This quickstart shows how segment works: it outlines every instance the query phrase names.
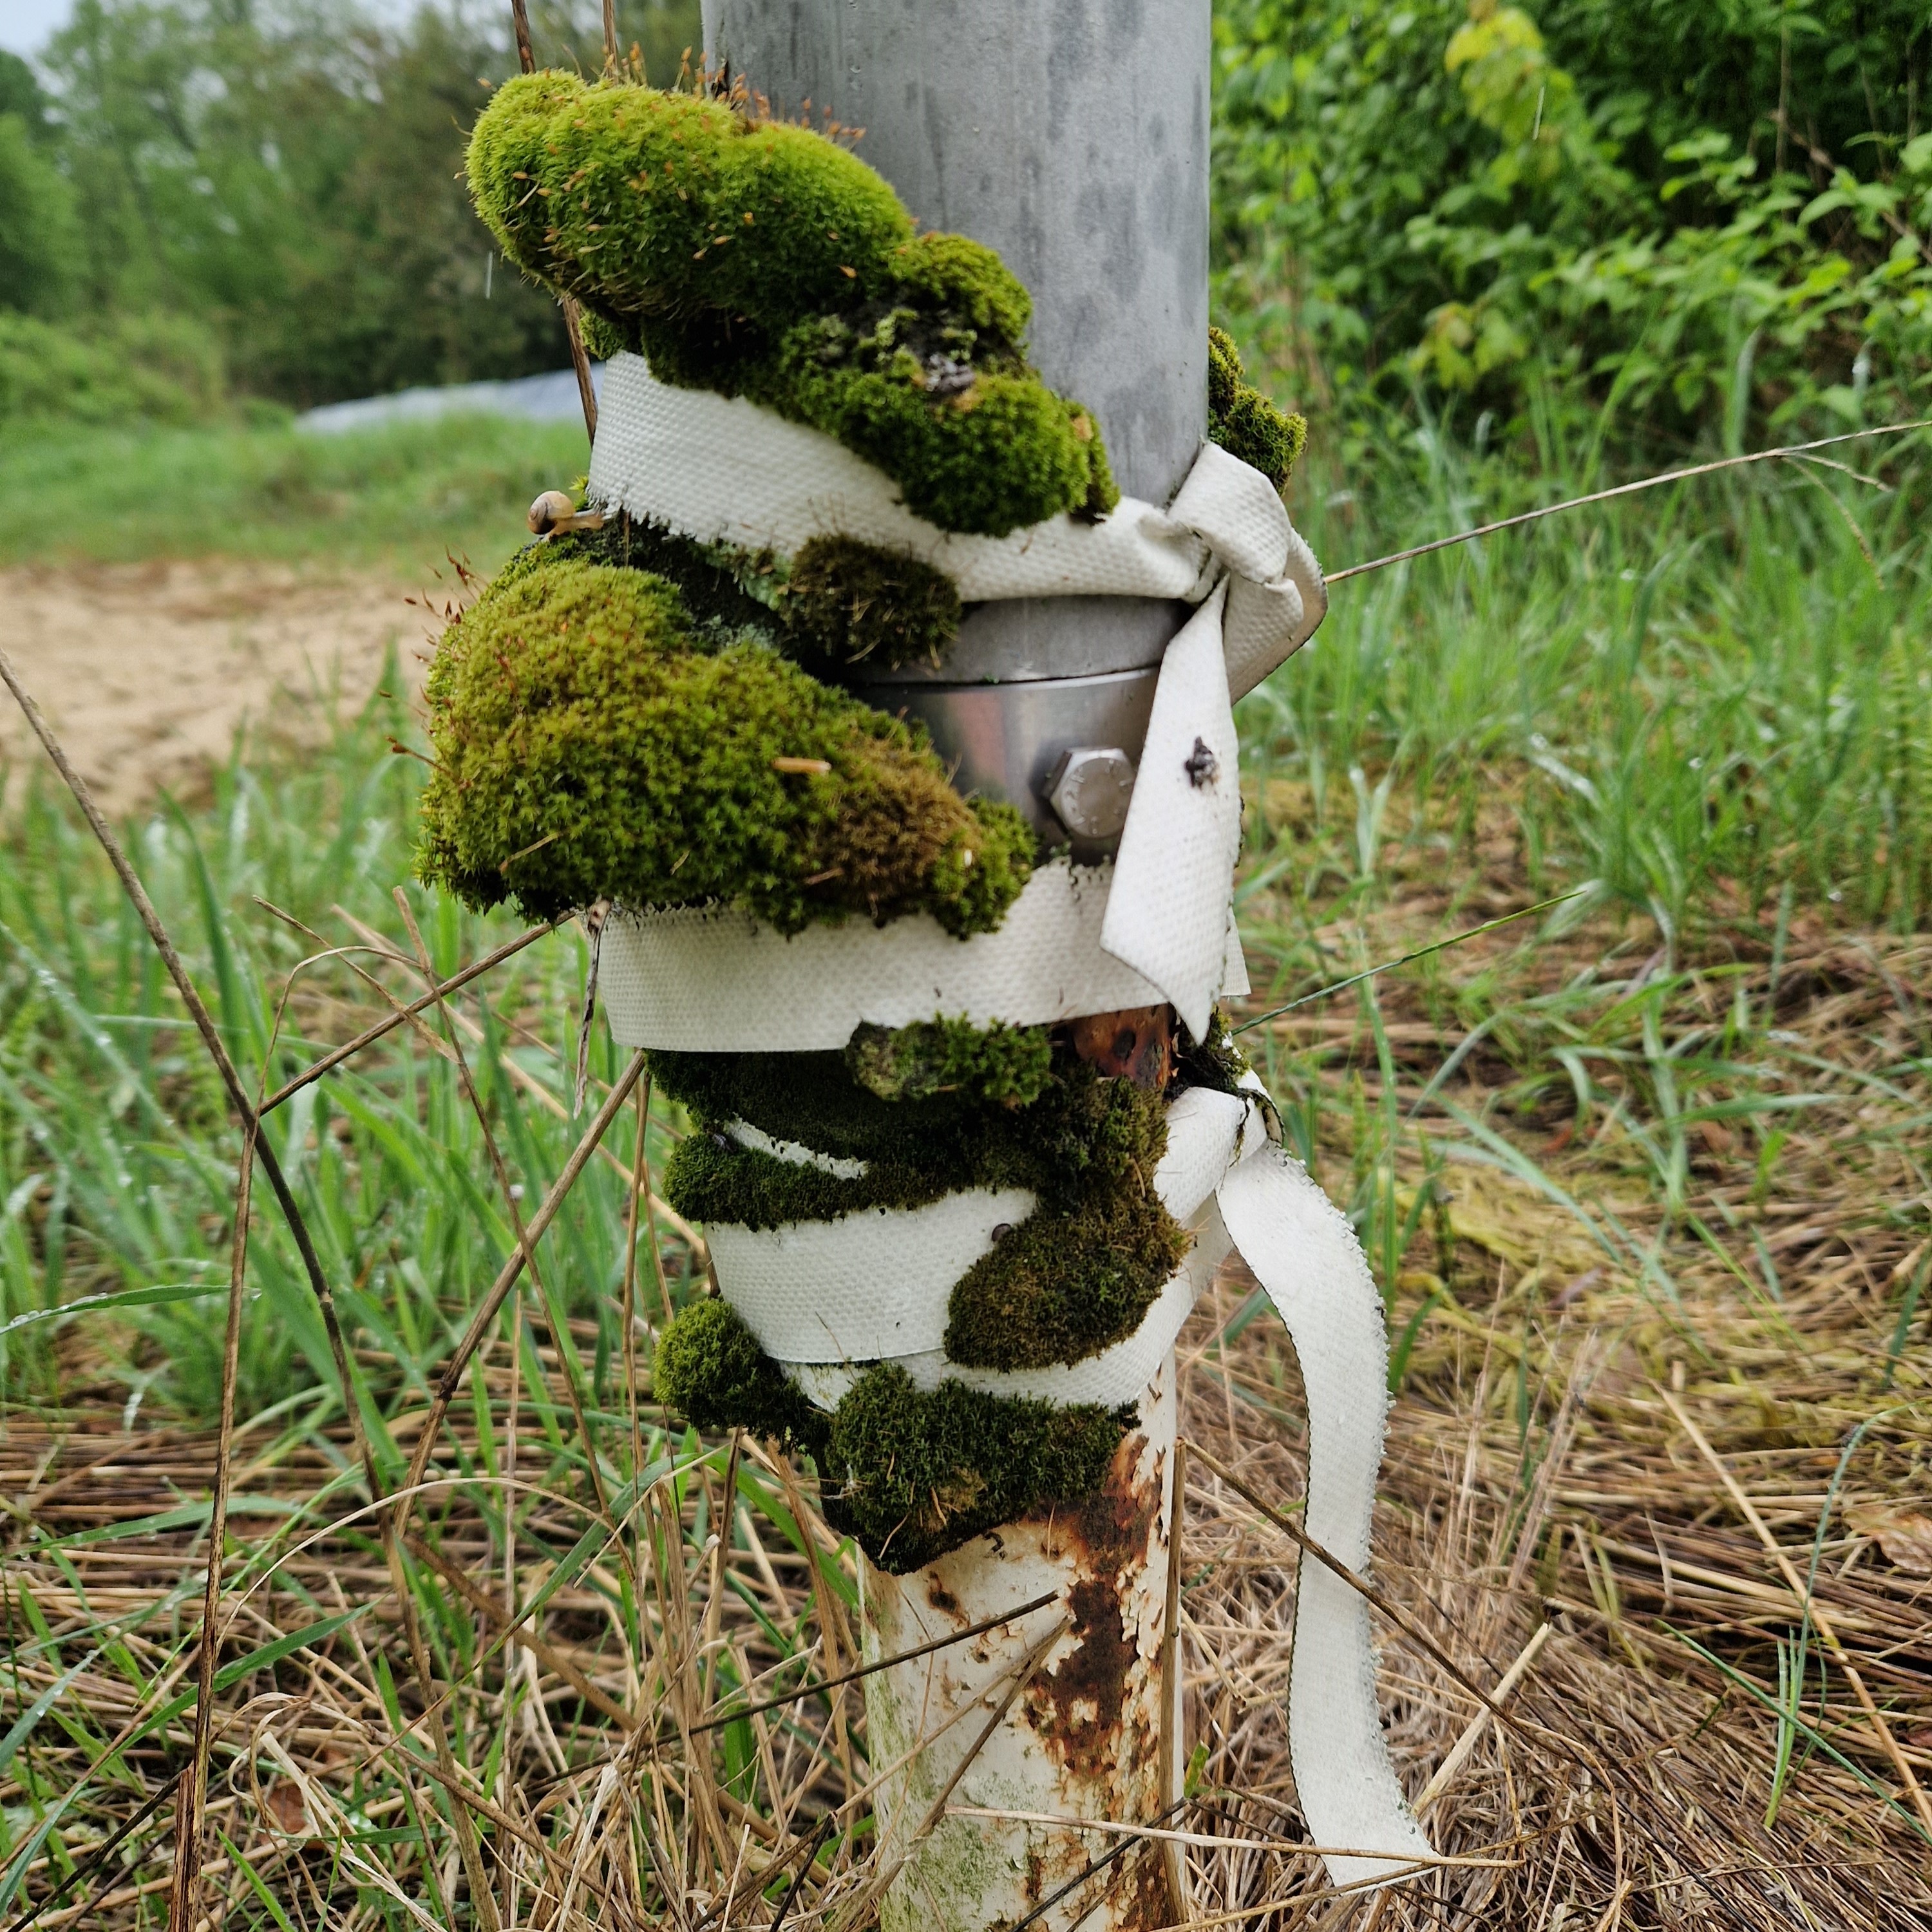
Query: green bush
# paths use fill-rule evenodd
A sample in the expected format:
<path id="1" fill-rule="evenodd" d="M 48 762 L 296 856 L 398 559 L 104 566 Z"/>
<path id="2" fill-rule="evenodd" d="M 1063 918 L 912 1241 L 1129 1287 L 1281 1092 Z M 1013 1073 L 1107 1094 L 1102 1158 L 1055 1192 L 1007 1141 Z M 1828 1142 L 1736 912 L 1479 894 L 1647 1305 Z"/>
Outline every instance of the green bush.
<path id="1" fill-rule="evenodd" d="M 60 327 L 36 317 L 0 312 L 0 422 L 64 420 L 96 425 L 146 422 L 182 424 L 207 419 L 223 412 L 226 394 L 220 359 L 215 341 L 204 326 L 183 317 L 160 315 L 117 316 L 79 328 Z"/>
<path id="2" fill-rule="evenodd" d="M 1748 0 L 1698 8 L 1645 0 L 1552 0 L 1530 9 L 1490 0 L 1226 0 L 1217 23 L 1219 98 L 1216 157 L 1219 296 L 1225 314 L 1288 386 L 1353 419 L 1357 454 L 1367 454 L 1385 408 L 1466 404 L 1549 430 L 1568 416 L 1594 433 L 1638 441 L 1727 436 L 1821 415 L 1848 421 L 1922 411 L 1932 359 L 1932 135 L 1919 131 L 1917 102 L 1931 35 L 1923 8 L 1894 0 L 1822 0 L 1804 11 Z"/>
<path id="3" fill-rule="evenodd" d="M 68 307 L 80 279 L 82 243 L 72 188 L 47 152 L 28 119 L 18 112 L 0 111 L 0 313 L 10 310 L 45 315 L 58 314 Z"/>

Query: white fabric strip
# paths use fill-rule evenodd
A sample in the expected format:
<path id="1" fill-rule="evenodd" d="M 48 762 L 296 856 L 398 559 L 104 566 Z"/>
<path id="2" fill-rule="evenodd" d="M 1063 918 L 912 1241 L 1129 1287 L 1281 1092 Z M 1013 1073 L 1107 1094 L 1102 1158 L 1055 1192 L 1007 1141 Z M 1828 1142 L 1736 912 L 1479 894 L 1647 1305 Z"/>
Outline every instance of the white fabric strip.
<path id="1" fill-rule="evenodd" d="M 962 1190 L 918 1208 L 868 1209 L 836 1218 L 756 1232 L 739 1224 L 713 1221 L 708 1231 L 722 1290 L 767 1352 L 788 1368 L 932 1356 L 932 1383 L 938 1380 L 952 1288 L 993 1244 L 994 1228 L 1019 1226 L 1037 1206 L 1030 1190 Z M 1235 1097 L 1198 1088 L 1182 1094 L 1168 1110 L 1168 1147 L 1153 1178 L 1162 1202 L 1184 1226 L 1195 1220 L 1242 1146 L 1259 1134 L 1255 1108 Z M 1016 1376 L 988 1372 L 974 1385 L 1030 1394 L 1036 1383 L 1060 1389 L 1067 1376 L 1097 1369 L 1097 1382 L 1121 1391 L 1106 1400 L 1130 1400 L 1145 1381 L 1100 1355 L 1082 1364 Z M 818 1164 L 833 1158 L 790 1143 L 775 1144 L 796 1150 L 777 1157 Z M 1150 1358 L 1156 1365 L 1193 1305 L 1190 1290 L 1167 1338 Z M 726 1130 L 745 1144 L 756 1131 L 734 1121 Z M 1103 1399 L 1055 1394 L 1063 1401 Z"/>
<path id="2" fill-rule="evenodd" d="M 764 1231 L 723 1221 L 710 1223 L 706 1232 L 722 1289 L 769 1354 L 780 1361 L 859 1361 L 922 1353 L 943 1346 L 950 1291 L 956 1280 L 993 1246 L 996 1227 L 1017 1226 L 1034 1212 L 1037 1198 L 1029 1190 L 963 1190 L 916 1209 L 866 1210 L 829 1221 L 799 1222 Z"/>
<path id="3" fill-rule="evenodd" d="M 862 1022 L 895 1028 L 945 1016 L 975 1024 L 1051 1024 L 1083 1015 L 1160 1004 L 1166 992 L 1102 950 L 1102 928 L 1116 880 L 1112 865 L 1073 868 L 1063 859 L 1037 869 L 997 932 L 960 940 L 924 914 L 899 918 L 879 928 L 862 920 L 814 924 L 789 938 L 739 910 L 690 908 L 613 916 L 603 928 L 598 987 L 616 1040 L 627 1046 L 692 1052 L 800 1052 L 842 1048 Z M 1224 897 L 1220 917 L 1222 958 L 1214 977 L 1223 993 L 1245 994 L 1250 984 Z"/>
<path id="4" fill-rule="evenodd" d="M 948 1379 L 993 1395 L 1048 1400 L 1060 1406 L 1090 1403 L 1111 1408 L 1134 1402 L 1157 1374 L 1195 1306 L 1231 1247 L 1219 1213 L 1210 1200 L 1201 1210 L 1191 1250 L 1132 1336 L 1077 1364 L 1036 1370 L 998 1371 L 952 1364 L 941 1349 L 893 1359 L 920 1390 L 929 1392 Z M 836 1406 L 861 1371 L 856 1364 L 800 1363 L 786 1365 L 793 1378 L 809 1399 L 827 1409 Z"/>
<path id="5" fill-rule="evenodd" d="M 1230 704 L 1220 626 L 1225 592 L 1218 589 L 1166 649 L 1100 936 L 1102 950 L 1162 989 L 1196 1040 L 1207 1037 L 1213 1003 L 1222 983 L 1225 939 L 1240 836 L 1239 747 Z"/>
<path id="6" fill-rule="evenodd" d="M 1370 1525 L 1383 1442 L 1388 1354 L 1382 1301 L 1352 1228 L 1299 1162 L 1272 1142 L 1258 1147 L 1230 1170 L 1216 1197 L 1230 1235 L 1287 1325 L 1302 1374 L 1308 1418 L 1310 1453 L 1306 1524 L 1310 1535 L 1359 1574 L 1370 1567 Z M 1384 1852 L 1397 1864 L 1432 1856 L 1428 1840 L 1410 1813 L 1387 1754 L 1376 1695 L 1375 1658 L 1366 1602 L 1323 1564 L 1304 1554 L 1299 1565 L 1289 1707 L 1290 1745 L 1296 1788 L 1310 1833 L 1316 1843 Z M 1372 1882 L 1390 1868 L 1375 1857 L 1329 1857 L 1325 1864 L 1336 1886 Z"/>
<path id="7" fill-rule="evenodd" d="M 1234 696 L 1244 694 L 1304 643 L 1326 614 L 1327 597 L 1312 550 L 1294 533 L 1274 488 L 1255 470 L 1212 444 L 1205 444 L 1168 509 L 1127 497 L 1097 523 L 1064 515 L 995 538 L 944 531 L 909 511 L 890 478 L 830 437 L 743 399 L 657 382 L 641 357 L 620 353 L 606 365 L 588 482 L 593 504 L 622 508 L 698 539 L 790 558 L 812 538 L 838 534 L 913 556 L 947 574 L 966 602 L 1072 594 L 1202 600 L 1229 572 L 1264 595 L 1238 598 L 1228 674 Z"/>

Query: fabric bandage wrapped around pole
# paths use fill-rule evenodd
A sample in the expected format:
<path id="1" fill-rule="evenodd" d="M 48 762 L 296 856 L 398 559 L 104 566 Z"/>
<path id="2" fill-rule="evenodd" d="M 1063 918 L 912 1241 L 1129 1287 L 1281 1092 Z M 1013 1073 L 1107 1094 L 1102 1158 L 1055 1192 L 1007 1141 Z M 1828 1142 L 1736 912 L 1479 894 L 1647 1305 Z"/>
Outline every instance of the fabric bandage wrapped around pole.
<path id="1" fill-rule="evenodd" d="M 512 899 L 534 916 L 598 905 L 598 986 L 613 1029 L 692 1121 L 663 1179 L 668 1199 L 707 1231 L 719 1294 L 682 1310 L 660 1337 L 656 1392 L 700 1429 L 745 1426 L 815 1464 L 827 1519 L 859 1547 L 863 1641 L 874 1660 L 926 1648 L 866 1680 L 885 1928 L 1160 1927 L 1188 1916 L 1185 1861 L 1161 1839 L 1083 1890 L 1096 1842 L 1078 1820 L 1149 1826 L 1177 1812 L 1186 1747 L 1170 1614 L 1178 1335 L 1221 1261 L 1238 1251 L 1288 1328 L 1307 1393 L 1310 1534 L 1354 1572 L 1366 1570 L 1386 1396 L 1382 1304 L 1349 1224 L 1280 1143 L 1265 1092 L 1233 1044 L 1219 1003 L 1248 991 L 1232 908 L 1243 812 L 1233 704 L 1307 642 L 1327 610 L 1322 573 L 1281 496 L 1305 430 L 1261 398 L 1206 319 L 1207 0 L 1150 14 L 1081 0 L 956 10 L 862 0 L 710 0 L 704 86 L 681 91 L 537 72 L 500 88 L 472 140 L 471 190 L 509 260 L 576 304 L 606 370 L 584 501 L 506 568 L 445 634 L 428 685 L 436 769 L 425 794 L 421 873 L 477 906 Z M 1301 1814 L 1337 1885 L 1386 1883 L 1431 1856 L 1386 1755 L 1366 1603 L 1344 1578 L 1302 1561 L 1287 1722 Z M 932 1642 L 1042 1598 L 1051 1602 L 966 1646 Z"/>

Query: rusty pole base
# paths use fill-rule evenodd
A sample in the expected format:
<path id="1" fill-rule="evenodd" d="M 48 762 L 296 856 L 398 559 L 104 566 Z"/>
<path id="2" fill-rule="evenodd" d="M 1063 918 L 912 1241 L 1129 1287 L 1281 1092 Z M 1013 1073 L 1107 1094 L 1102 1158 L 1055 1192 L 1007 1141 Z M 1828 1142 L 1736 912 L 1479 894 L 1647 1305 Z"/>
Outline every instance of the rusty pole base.
<path id="1" fill-rule="evenodd" d="M 1163 1641 L 1168 1597 L 1170 1505 L 1178 1419 L 1172 1356 L 1141 1399 L 1139 1426 L 1124 1438 L 1102 1490 L 1090 1498 L 1005 1525 L 917 1571 L 895 1577 L 867 1566 L 862 1577 L 867 1656 L 887 1656 L 998 1615 L 1004 1609 L 1057 1590 L 1057 1601 L 1015 1624 L 873 1676 L 866 1686 L 872 1766 L 885 1777 L 878 1797 L 884 1868 L 904 1861 L 883 1904 L 880 1932 L 984 1932 L 1016 1924 L 1064 1883 L 1120 1844 L 1118 1834 L 956 1813 L 961 1808 L 1152 1824 L 1174 1786 L 1178 1726 L 1163 1722 Z M 1174 1922 L 1166 1855 L 1160 1840 L 1142 1841 L 1035 1922 L 1042 1932 L 1144 1932 Z M 951 1791 L 946 1811 L 924 1838 L 910 1843 L 1036 1646 L 1064 1619 L 1071 1625 L 1039 1664 Z"/>

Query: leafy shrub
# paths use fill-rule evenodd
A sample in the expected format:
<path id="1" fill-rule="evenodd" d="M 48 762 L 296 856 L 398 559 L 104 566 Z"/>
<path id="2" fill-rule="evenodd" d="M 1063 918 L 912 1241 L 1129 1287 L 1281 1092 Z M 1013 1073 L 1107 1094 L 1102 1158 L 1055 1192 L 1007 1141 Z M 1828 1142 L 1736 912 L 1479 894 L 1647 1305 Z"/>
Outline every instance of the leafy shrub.
<path id="1" fill-rule="evenodd" d="M 206 419 L 222 410 L 225 394 L 221 361 L 216 344 L 206 326 L 186 318 L 161 315 L 118 316 L 72 329 L 34 317 L 0 311 L 0 422 L 60 419 L 102 424 L 144 421 L 184 424 Z"/>
<path id="2" fill-rule="evenodd" d="M 1777 424 L 1822 410 L 1850 420 L 1911 410 L 1932 372 L 1932 139 L 1918 130 L 1916 104 L 1932 38 L 1922 8 L 1832 0 L 1799 10 L 1740 0 L 1700 8 L 1632 0 L 1550 0 L 1534 9 L 1487 0 L 1228 0 L 1218 22 L 1218 292 L 1226 313 L 1312 404 L 1332 399 L 1364 430 L 1385 406 L 1455 400 L 1528 420 L 1531 402 L 1633 439 L 1744 434 L 1750 410 Z"/>

